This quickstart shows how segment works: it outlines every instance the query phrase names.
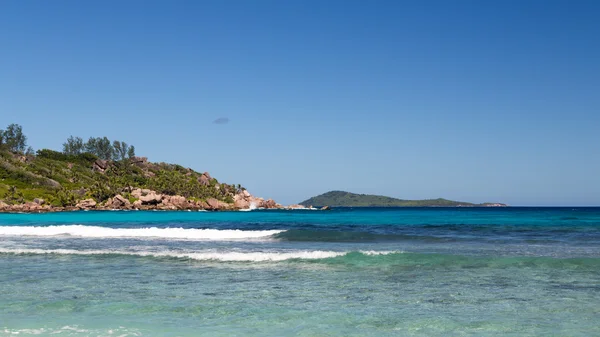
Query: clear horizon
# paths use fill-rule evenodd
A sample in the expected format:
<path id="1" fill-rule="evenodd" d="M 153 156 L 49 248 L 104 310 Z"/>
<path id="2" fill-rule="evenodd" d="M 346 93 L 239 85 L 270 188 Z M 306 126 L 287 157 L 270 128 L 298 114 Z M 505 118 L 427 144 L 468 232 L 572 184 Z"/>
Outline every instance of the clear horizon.
<path id="1" fill-rule="evenodd" d="M 13 122 L 22 125 L 31 147 L 59 150 L 70 135 L 85 138 L 103 136 L 136 145 L 136 152 L 152 161 L 177 163 L 201 172 L 206 171 L 223 182 L 245 185 L 251 193 L 289 205 L 332 190 L 382 195 L 403 199 L 448 199 L 471 202 L 500 202 L 515 206 L 600 206 L 600 70 L 599 3 L 592 1 L 432 1 L 416 2 L 376 1 L 258 1 L 183 1 L 174 3 L 157 1 L 41 2 L 4 1 L 0 6 L 0 111 L 0 129 Z"/>

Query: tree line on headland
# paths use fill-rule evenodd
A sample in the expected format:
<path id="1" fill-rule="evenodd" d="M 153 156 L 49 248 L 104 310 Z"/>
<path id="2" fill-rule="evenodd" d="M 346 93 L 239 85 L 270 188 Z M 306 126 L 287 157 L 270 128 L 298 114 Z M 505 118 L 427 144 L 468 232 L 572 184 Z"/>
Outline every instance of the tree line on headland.
<path id="1" fill-rule="evenodd" d="M 90 137 L 86 143 L 81 137 L 70 136 L 63 145 L 63 153 L 68 156 L 76 156 L 85 153 L 93 154 L 100 159 L 105 160 L 123 160 L 135 157 L 135 147 L 124 142 L 116 140 L 112 142 L 106 137 Z M 27 137 L 23 132 L 22 126 L 18 124 L 9 124 L 5 130 L 0 129 L 0 150 L 9 151 L 13 153 L 31 156 L 35 155 L 33 148 L 27 144 Z"/>
<path id="2" fill-rule="evenodd" d="M 84 153 L 90 153 L 96 155 L 99 159 L 108 160 L 123 160 L 135 157 L 135 147 L 124 142 L 116 140 L 112 142 L 106 137 L 90 137 L 88 141 L 85 143 L 81 137 L 70 136 L 63 145 L 63 154 L 75 156 Z"/>

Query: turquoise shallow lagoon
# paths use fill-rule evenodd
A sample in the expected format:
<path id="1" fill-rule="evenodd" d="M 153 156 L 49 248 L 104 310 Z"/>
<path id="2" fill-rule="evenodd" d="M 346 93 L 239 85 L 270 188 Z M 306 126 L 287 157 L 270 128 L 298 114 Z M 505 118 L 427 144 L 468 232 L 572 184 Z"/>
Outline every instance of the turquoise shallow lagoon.
<path id="1" fill-rule="evenodd" d="M 0 214 L 0 336 L 404 336 L 600 336 L 600 208 L 405 208 L 401 209 L 341 209 L 330 211 L 177 212 L 84 212 L 41 214 Z"/>

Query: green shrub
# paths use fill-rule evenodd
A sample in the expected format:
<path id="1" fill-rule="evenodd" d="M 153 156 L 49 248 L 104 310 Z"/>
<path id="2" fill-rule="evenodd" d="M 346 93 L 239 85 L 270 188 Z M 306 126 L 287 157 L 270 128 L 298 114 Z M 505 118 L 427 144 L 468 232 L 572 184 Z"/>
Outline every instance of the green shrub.
<path id="1" fill-rule="evenodd" d="M 48 149 L 42 149 L 37 151 L 37 157 L 55 160 L 63 161 L 67 161 L 72 157 L 61 152 L 56 151 Z"/>
<path id="2" fill-rule="evenodd" d="M 84 152 L 84 153 L 79 154 L 76 156 L 75 157 L 78 161 L 83 162 L 87 162 L 92 163 L 98 159 L 98 156 L 88 152 Z"/>
<path id="3" fill-rule="evenodd" d="M 63 188 L 58 191 L 55 195 L 51 202 L 54 206 L 66 207 L 69 206 L 75 206 L 77 201 L 77 198 L 74 193 L 70 191 Z"/>
<path id="4" fill-rule="evenodd" d="M 19 204 L 24 203 L 25 199 L 22 193 L 18 190 L 16 186 L 9 186 L 8 190 L 3 197 L 5 203 L 10 204 Z"/>

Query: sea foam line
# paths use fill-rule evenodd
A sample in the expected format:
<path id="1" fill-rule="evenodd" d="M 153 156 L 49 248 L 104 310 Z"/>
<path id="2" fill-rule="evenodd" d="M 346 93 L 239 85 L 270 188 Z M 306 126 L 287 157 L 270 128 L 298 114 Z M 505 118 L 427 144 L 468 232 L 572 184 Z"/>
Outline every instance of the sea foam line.
<path id="1" fill-rule="evenodd" d="M 60 225 L 58 226 L 0 226 L 0 236 L 59 236 L 64 235 L 87 238 L 156 238 L 179 239 L 214 240 L 237 240 L 242 239 L 265 238 L 285 231 L 283 230 L 260 230 L 256 231 L 244 230 L 189 229 L 179 228 L 159 228 L 155 227 L 143 228 L 111 228 L 96 226 L 72 225 Z"/>
<path id="2" fill-rule="evenodd" d="M 39 328 L 35 329 L 31 328 L 27 329 L 10 329 L 8 328 L 0 329 L 0 333 L 2 332 L 6 335 L 50 335 L 67 333 L 71 335 L 75 333 L 79 334 L 84 333 L 87 335 L 112 335 L 116 333 L 121 337 L 134 336 L 141 336 L 142 334 L 136 329 L 131 329 L 123 327 L 114 328 L 110 328 L 107 330 L 89 330 L 80 328 L 76 326 L 64 326 L 60 328 Z"/>
<path id="3" fill-rule="evenodd" d="M 10 254 L 19 255 L 24 254 L 47 255 L 124 255 L 144 257 L 158 257 L 185 258 L 202 261 L 244 262 L 255 262 L 282 261 L 295 259 L 308 260 L 314 260 L 332 258 L 346 255 L 353 252 L 325 251 L 304 251 L 282 252 L 217 252 L 213 251 L 185 252 L 161 251 L 156 252 L 146 251 L 95 250 L 45 249 L 8 249 L 0 248 L 0 254 Z M 358 251 L 358 253 L 371 256 L 378 255 L 398 254 L 401 251 Z"/>

